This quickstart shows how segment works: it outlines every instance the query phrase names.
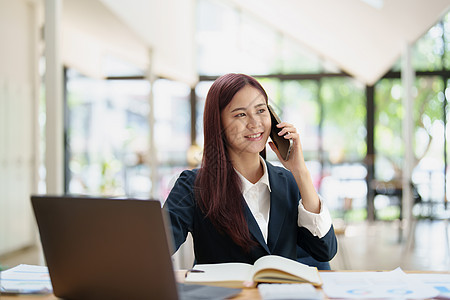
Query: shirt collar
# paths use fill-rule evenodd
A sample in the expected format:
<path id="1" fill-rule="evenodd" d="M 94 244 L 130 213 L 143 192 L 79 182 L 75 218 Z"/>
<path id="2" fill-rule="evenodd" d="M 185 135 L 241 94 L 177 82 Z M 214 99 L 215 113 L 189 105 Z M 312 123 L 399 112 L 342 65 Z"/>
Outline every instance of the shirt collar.
<path id="1" fill-rule="evenodd" d="M 249 181 L 240 173 L 235 169 L 242 183 L 242 193 L 245 194 L 254 186 L 261 184 L 263 184 L 267 185 L 269 192 L 271 192 L 271 186 L 270 188 L 269 178 L 267 170 L 267 166 L 265 161 L 260 155 L 260 161 L 263 167 L 263 174 L 261 178 L 254 184 L 253 184 Z"/>

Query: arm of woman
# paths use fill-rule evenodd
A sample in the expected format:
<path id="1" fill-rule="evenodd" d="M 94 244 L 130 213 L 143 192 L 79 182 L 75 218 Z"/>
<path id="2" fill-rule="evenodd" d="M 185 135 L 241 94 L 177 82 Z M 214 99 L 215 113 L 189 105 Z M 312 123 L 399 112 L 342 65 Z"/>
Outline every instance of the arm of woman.
<path id="1" fill-rule="evenodd" d="M 196 175 L 196 171 L 183 171 L 180 175 L 165 202 L 163 208 L 166 212 L 169 218 L 170 224 L 170 229 L 172 233 L 174 245 L 173 251 L 176 252 L 181 245 L 185 242 L 188 232 L 192 232 L 195 206 L 194 183 Z"/>
<path id="2" fill-rule="evenodd" d="M 299 228 L 298 243 L 302 247 L 315 258 L 320 261 L 328 261 L 336 254 L 337 248 L 337 243 L 332 224 L 331 217 L 327 208 L 323 203 L 315 189 L 308 169 L 305 162 L 299 134 L 293 125 L 285 122 L 276 125 L 282 129 L 278 134 L 294 141 L 289 160 L 285 161 L 281 156 L 275 145 L 271 141 L 269 145 L 276 154 L 283 166 L 291 172 L 301 194 L 301 197 L 298 208 L 298 224 Z"/>
<path id="3" fill-rule="evenodd" d="M 320 262 L 324 262 L 329 261 L 334 257 L 337 252 L 337 241 L 334 230 L 333 226 L 331 226 L 327 233 L 323 237 L 314 236 L 307 228 L 303 227 L 298 227 L 297 240 L 297 244 L 301 247 L 315 259 Z"/>
<path id="4" fill-rule="evenodd" d="M 305 162 L 302 148 L 299 135 L 296 129 L 293 125 L 286 122 L 282 122 L 276 126 L 283 129 L 279 133 L 280 136 L 284 136 L 285 139 L 293 139 L 293 145 L 289 159 L 286 161 L 282 158 L 276 146 L 271 141 L 269 144 L 272 149 L 276 154 L 278 158 L 285 168 L 291 171 L 294 177 L 302 196 L 302 203 L 304 208 L 311 213 L 319 213 L 321 209 L 321 203 L 312 181 L 310 174 Z"/>

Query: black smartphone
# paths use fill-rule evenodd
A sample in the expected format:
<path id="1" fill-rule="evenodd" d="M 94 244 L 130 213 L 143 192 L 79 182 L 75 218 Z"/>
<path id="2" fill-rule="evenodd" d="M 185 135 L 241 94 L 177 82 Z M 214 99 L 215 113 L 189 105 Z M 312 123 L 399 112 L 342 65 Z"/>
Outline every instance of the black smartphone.
<path id="1" fill-rule="evenodd" d="M 271 117 L 272 124 L 271 128 L 270 137 L 273 142 L 279 151 L 283 159 L 286 161 L 290 158 L 289 157 L 292 147 L 293 143 L 292 139 L 285 139 L 284 136 L 279 136 L 278 134 L 281 130 L 282 129 L 275 126 L 280 123 L 281 123 L 281 121 L 273 109 L 269 104 L 268 107 Z"/>

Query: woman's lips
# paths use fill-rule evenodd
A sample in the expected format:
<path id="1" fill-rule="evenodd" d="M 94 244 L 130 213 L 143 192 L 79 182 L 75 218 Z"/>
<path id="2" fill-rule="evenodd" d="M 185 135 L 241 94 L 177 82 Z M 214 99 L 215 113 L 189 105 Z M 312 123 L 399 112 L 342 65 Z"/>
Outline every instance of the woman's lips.
<path id="1" fill-rule="evenodd" d="M 262 138 L 263 134 L 261 131 L 260 133 L 258 133 L 250 135 L 245 136 L 245 138 L 246 138 L 253 141 L 256 140 L 260 140 Z"/>

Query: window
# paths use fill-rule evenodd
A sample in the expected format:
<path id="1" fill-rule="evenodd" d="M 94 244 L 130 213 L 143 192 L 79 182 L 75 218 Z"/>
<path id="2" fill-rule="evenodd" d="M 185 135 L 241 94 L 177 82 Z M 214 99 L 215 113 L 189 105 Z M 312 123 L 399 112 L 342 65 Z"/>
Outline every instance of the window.
<path id="1" fill-rule="evenodd" d="M 70 68 L 67 73 L 67 114 L 66 119 L 67 125 L 66 132 L 67 140 L 66 155 L 67 159 L 66 172 L 67 181 L 66 188 L 67 193 L 78 194 L 109 195 L 148 196 L 151 185 L 148 174 L 149 170 L 145 165 L 146 156 L 148 151 L 148 118 L 149 108 L 148 103 L 149 83 L 144 80 L 98 80 L 83 76 Z"/>

